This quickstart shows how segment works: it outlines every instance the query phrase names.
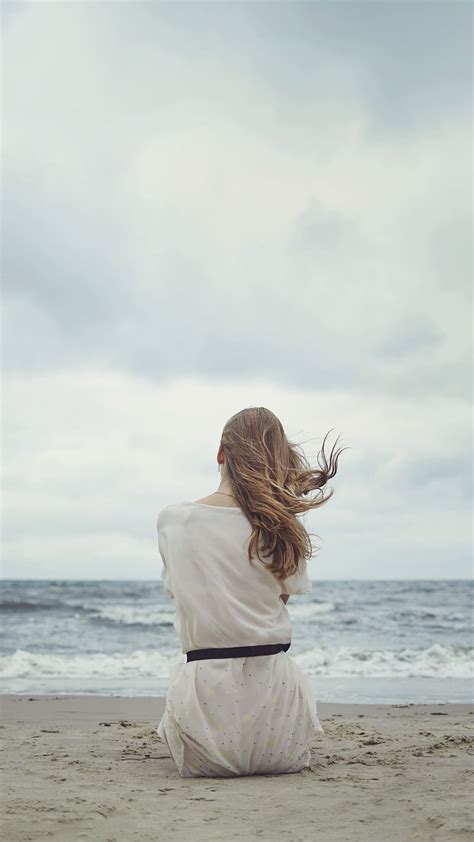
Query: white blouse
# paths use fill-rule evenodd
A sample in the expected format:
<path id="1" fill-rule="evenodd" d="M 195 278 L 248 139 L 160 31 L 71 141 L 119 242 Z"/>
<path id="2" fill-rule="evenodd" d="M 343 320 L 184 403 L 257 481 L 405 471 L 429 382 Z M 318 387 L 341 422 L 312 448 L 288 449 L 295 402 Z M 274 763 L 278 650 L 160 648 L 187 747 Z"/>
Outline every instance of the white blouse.
<path id="1" fill-rule="evenodd" d="M 282 583 L 268 569 L 265 563 L 254 557 L 252 564 L 248 558 L 247 548 L 252 529 L 242 510 L 237 507 L 219 507 L 201 503 L 183 502 L 165 506 L 159 513 L 157 523 L 159 552 L 163 563 L 161 576 L 166 593 L 176 601 L 176 629 L 180 638 L 183 653 L 195 649 L 291 642 L 291 624 L 288 609 L 280 597 L 280 593 L 295 594 L 310 592 L 312 588 L 305 559 L 300 559 L 300 570 Z"/>

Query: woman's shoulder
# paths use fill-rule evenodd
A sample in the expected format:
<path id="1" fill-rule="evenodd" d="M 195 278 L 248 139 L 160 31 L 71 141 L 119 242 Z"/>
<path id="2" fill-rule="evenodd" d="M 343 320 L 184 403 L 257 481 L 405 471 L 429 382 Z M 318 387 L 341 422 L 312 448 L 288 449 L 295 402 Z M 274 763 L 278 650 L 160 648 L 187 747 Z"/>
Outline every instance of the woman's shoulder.
<path id="1" fill-rule="evenodd" d="M 172 518 L 180 517 L 178 516 L 185 511 L 188 505 L 186 502 L 179 502 L 175 503 L 169 504 L 160 509 L 157 520 L 158 527 L 162 526 Z"/>

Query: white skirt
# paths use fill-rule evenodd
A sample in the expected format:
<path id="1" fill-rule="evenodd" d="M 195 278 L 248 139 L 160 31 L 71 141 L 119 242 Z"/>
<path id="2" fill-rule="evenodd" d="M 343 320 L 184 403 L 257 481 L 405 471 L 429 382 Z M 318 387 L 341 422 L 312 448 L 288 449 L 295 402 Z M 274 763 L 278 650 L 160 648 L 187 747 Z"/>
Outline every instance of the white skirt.
<path id="1" fill-rule="evenodd" d="M 311 745 L 317 732 L 324 732 L 317 715 L 316 701 L 308 679 L 286 651 L 271 655 L 231 658 L 199 660 L 181 663 L 171 671 L 164 715 L 155 731 L 166 744 L 181 776 L 227 777 L 258 774 L 281 774 L 301 771 L 309 766 Z"/>

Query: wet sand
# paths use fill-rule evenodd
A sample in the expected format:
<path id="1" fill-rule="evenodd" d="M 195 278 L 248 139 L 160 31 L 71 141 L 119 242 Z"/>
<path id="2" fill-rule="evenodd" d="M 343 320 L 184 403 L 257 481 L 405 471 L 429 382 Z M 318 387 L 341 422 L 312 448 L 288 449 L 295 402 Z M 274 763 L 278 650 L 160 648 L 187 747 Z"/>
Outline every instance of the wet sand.
<path id="1" fill-rule="evenodd" d="M 163 699 L 104 696 L 4 696 L 0 697 L 2 718 L 1 837 L 8 842 L 88 840 L 108 842 L 188 840 L 258 840 L 302 842 L 342 840 L 369 840 L 373 842 L 411 842 L 415 840 L 474 840 L 472 707 L 467 705 L 317 705 L 325 733 L 315 736 L 310 767 L 299 774 L 221 779 L 180 777 L 166 748 L 155 733 L 164 705 Z"/>

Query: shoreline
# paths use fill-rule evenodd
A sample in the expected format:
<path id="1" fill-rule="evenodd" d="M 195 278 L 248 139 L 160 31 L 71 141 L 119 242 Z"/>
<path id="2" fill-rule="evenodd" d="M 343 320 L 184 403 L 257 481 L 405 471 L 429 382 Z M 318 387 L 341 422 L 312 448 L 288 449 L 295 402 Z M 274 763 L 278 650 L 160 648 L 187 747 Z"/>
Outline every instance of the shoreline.
<path id="1" fill-rule="evenodd" d="M 93 722 L 99 717 L 122 719 L 127 715 L 144 722 L 161 717 L 165 703 L 165 696 L 127 696 L 107 694 L 14 694 L 0 694 L 0 714 L 3 722 L 19 722 L 52 721 L 58 718 L 74 722 Z M 405 710 L 417 715 L 428 712 L 432 714 L 464 715 L 474 710 L 474 704 L 442 702 L 435 704 L 425 704 L 414 702 L 397 704 L 317 702 L 318 717 L 323 719 L 335 716 L 343 716 L 347 718 L 353 715 L 357 717 L 362 714 L 377 717 L 386 715 L 390 712 L 398 712 L 401 716 Z"/>
<path id="2" fill-rule="evenodd" d="M 338 842 L 350 840 L 405 842 L 409 840 L 474 840 L 470 778 L 473 774 L 472 704 L 317 704 L 324 733 L 315 735 L 309 768 L 297 774 L 227 778 L 181 778 L 168 751 L 155 730 L 164 708 L 164 697 L 77 695 L 5 694 L 0 697 L 3 744 L 2 813 L 0 832 L 10 842 L 69 842 L 80 839 L 109 842 L 167 842 L 171 837 L 179 842 L 245 842 L 253 837 L 269 842 L 306 842 L 310 839 Z"/>

